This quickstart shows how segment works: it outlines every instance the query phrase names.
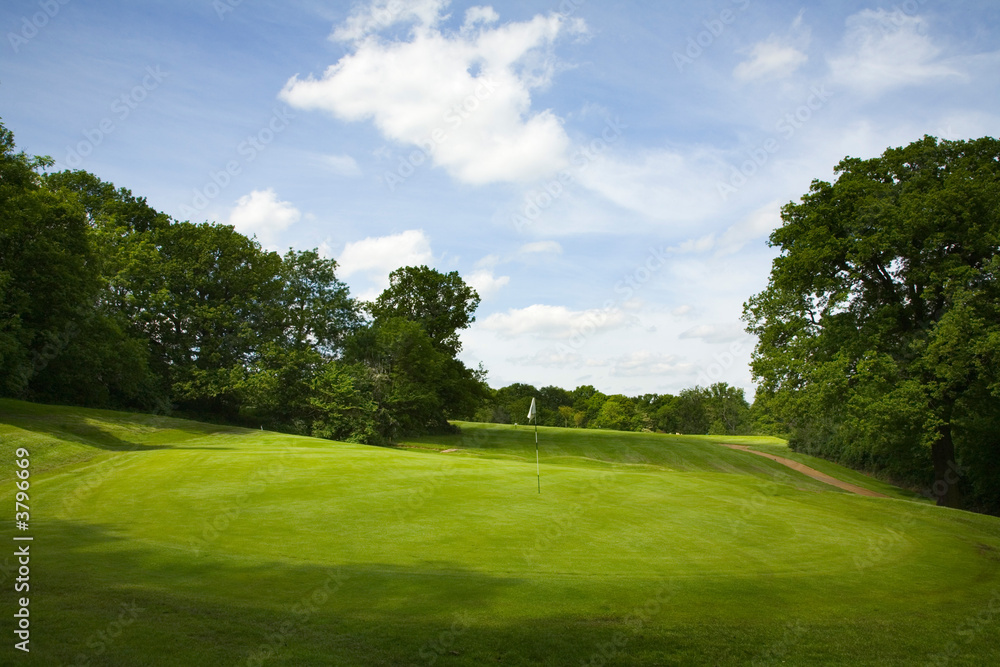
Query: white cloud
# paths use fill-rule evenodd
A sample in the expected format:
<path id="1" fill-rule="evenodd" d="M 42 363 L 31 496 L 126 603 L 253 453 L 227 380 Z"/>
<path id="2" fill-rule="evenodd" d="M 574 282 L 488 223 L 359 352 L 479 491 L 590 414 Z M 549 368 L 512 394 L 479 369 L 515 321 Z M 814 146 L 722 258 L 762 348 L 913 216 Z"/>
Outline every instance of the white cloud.
<path id="1" fill-rule="evenodd" d="M 485 300 L 491 297 L 501 289 L 508 284 L 510 280 L 510 276 L 496 276 L 491 268 L 482 268 L 473 272 L 464 278 L 465 282 L 474 288 L 481 298 Z"/>
<path id="2" fill-rule="evenodd" d="M 720 236 L 714 232 L 698 238 L 685 241 L 677 246 L 669 249 L 675 253 L 698 254 L 714 251 L 716 257 L 736 254 L 749 242 L 769 236 L 770 232 L 781 224 L 779 201 L 773 201 L 754 211 L 744 219 L 728 228 Z"/>
<path id="3" fill-rule="evenodd" d="M 715 344 L 722 343 L 728 343 L 743 339 L 748 335 L 739 324 L 701 324 L 686 330 L 677 336 L 681 339 L 693 339 Z"/>
<path id="4" fill-rule="evenodd" d="M 695 239 L 689 239 L 674 247 L 669 248 L 673 252 L 687 254 L 695 254 L 707 252 L 715 247 L 716 239 L 714 232 Z"/>
<path id="5" fill-rule="evenodd" d="M 560 35 L 582 28 L 556 14 L 490 27 L 497 17 L 490 8 L 472 8 L 463 32 L 445 32 L 438 28 L 446 2 L 439 0 L 409 2 L 380 0 L 355 13 L 333 34 L 336 39 L 352 42 L 354 49 L 318 77 L 290 78 L 279 97 L 295 108 L 325 110 L 347 123 L 371 120 L 384 136 L 406 146 L 417 147 L 427 159 L 464 183 L 529 182 L 565 167 L 570 143 L 560 120 L 551 110 L 531 111 L 531 91 L 549 85 L 555 70 L 553 44 Z M 379 40 L 368 36 L 396 23 L 414 24 L 408 41 Z"/>
<path id="6" fill-rule="evenodd" d="M 433 259 L 429 239 L 423 230 L 409 230 L 399 234 L 380 237 L 369 237 L 359 241 L 347 243 L 337 260 L 340 270 L 340 276 L 345 278 L 358 273 L 367 273 L 372 278 L 386 278 L 395 269 L 406 266 L 416 266 L 429 264 Z"/>
<path id="7" fill-rule="evenodd" d="M 678 317 L 683 317 L 693 312 L 694 309 L 691 305 L 685 304 L 675 308 L 671 311 L 671 315 Z"/>
<path id="8" fill-rule="evenodd" d="M 934 136 L 950 140 L 958 140 L 988 136 L 997 136 L 997 132 L 1000 127 L 1000 116 L 976 110 L 963 110 L 952 110 L 939 119 L 938 126 L 930 133 Z M 1000 58 L 997 58 L 996 67 L 1000 70 Z"/>
<path id="9" fill-rule="evenodd" d="M 518 250 L 518 255 L 543 254 L 562 254 L 562 247 L 558 242 L 552 241 L 540 241 L 526 244 L 521 246 Z"/>
<path id="10" fill-rule="evenodd" d="M 694 365 L 687 363 L 680 363 L 675 355 L 669 355 L 654 353 L 644 350 L 639 350 L 620 358 L 613 360 L 612 376 L 627 377 L 635 377 L 687 373 L 694 369 Z"/>
<path id="11" fill-rule="evenodd" d="M 263 247 L 272 248 L 280 233 L 301 219 L 301 212 L 288 201 L 279 201 L 274 190 L 269 188 L 265 190 L 255 190 L 239 199 L 229 216 L 228 223 L 241 233 L 250 236 L 255 235 Z"/>
<path id="12" fill-rule="evenodd" d="M 783 37 L 771 34 L 767 39 L 757 43 L 749 49 L 749 59 L 737 65 L 733 73 L 738 80 L 745 81 L 772 78 L 782 78 L 790 75 L 809 59 L 803 50 L 808 46 L 810 38 L 810 30 L 803 26 L 803 14 L 801 11 L 792 24 L 789 34 Z"/>
<path id="13" fill-rule="evenodd" d="M 489 254 L 475 263 L 476 268 L 485 269 L 491 269 L 497 266 L 501 261 L 500 257 L 495 254 Z"/>
<path id="14" fill-rule="evenodd" d="M 586 187 L 625 210 L 641 214 L 648 220 L 671 223 L 676 226 L 700 225 L 707 218 L 718 212 L 723 202 L 718 194 L 716 183 L 727 180 L 731 170 L 723 159 L 720 151 L 695 147 L 683 152 L 669 149 L 649 151 L 641 155 L 627 157 L 603 156 L 591 163 L 580 173 L 579 180 Z"/>
<path id="15" fill-rule="evenodd" d="M 354 158 L 349 155 L 331 155 L 323 156 L 322 163 L 325 167 L 334 173 L 343 176 L 356 176 L 361 175 L 362 171 Z"/>
<path id="16" fill-rule="evenodd" d="M 910 16 L 900 10 L 888 11 L 881 9 L 862 11 L 848 18 L 842 53 L 828 60 L 834 83 L 866 93 L 873 94 L 895 88 L 919 84 L 948 77 L 964 77 L 965 74 L 940 60 L 941 49 L 935 45 L 927 33 L 928 21 L 920 16 Z"/>
<path id="17" fill-rule="evenodd" d="M 465 17 L 465 21 L 462 27 L 462 32 L 468 32 L 478 24 L 491 24 L 496 23 L 499 19 L 499 15 L 491 6 L 477 6 L 467 9 Z"/>
<path id="18" fill-rule="evenodd" d="M 745 81 L 767 78 L 778 78 L 785 77 L 791 74 L 808 59 L 805 53 L 792 46 L 786 45 L 778 38 L 772 37 L 753 46 L 750 52 L 750 59 L 738 64 L 734 70 L 734 75 L 738 80 Z"/>
<path id="19" fill-rule="evenodd" d="M 337 28 L 331 36 L 333 40 L 349 42 L 360 40 L 372 34 L 401 23 L 413 22 L 421 29 L 433 28 L 442 19 L 441 12 L 449 4 L 449 0 L 375 0 L 369 4 L 357 7 L 343 25 Z"/>
<path id="20" fill-rule="evenodd" d="M 778 201 L 774 201 L 754 211 L 745 219 L 739 223 L 728 228 L 721 236 L 716 245 L 716 256 L 723 256 L 737 253 L 749 242 L 768 237 L 773 230 L 781 225 L 781 219 L 780 214 L 781 206 Z"/>
<path id="21" fill-rule="evenodd" d="M 574 311 L 562 306 L 556 306 L 536 304 L 522 309 L 512 309 L 504 313 L 496 313 L 486 318 L 481 325 L 484 330 L 491 331 L 504 338 L 526 335 L 531 335 L 542 338 L 565 339 L 575 336 L 585 337 L 597 332 L 619 327 L 626 322 L 626 315 L 620 310 L 593 309 L 581 311 Z"/>
<path id="22" fill-rule="evenodd" d="M 561 351 L 551 348 L 547 348 L 541 350 L 530 356 L 510 358 L 509 361 L 520 366 L 531 366 L 553 368 L 576 368 L 581 367 L 584 363 L 583 357 L 578 353 L 566 351 Z"/>

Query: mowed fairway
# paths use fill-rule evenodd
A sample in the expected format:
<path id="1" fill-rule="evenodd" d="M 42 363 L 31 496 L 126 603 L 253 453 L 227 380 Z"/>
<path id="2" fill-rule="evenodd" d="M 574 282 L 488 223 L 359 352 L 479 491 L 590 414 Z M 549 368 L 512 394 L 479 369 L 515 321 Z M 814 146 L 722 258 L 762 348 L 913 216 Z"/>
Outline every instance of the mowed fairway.
<path id="1" fill-rule="evenodd" d="M 823 471 L 895 497 L 866 499 L 829 487 L 762 457 L 721 447 L 716 442 L 737 442 L 776 452 L 781 441 L 541 429 L 541 493 L 537 493 L 532 429 L 462 423 L 463 435 L 407 440 L 400 449 L 377 448 L 148 416 L 0 401 L 3 497 L 13 520 L 14 448 L 31 451 L 31 655 L 4 648 L 2 664 L 176 665 L 457 665 L 1000 664 L 1000 519 L 939 508 L 832 464 L 816 463 Z M 1 577 L 10 592 L 15 575 L 7 560 Z M 7 593 L 5 614 L 11 627 L 14 593 Z"/>

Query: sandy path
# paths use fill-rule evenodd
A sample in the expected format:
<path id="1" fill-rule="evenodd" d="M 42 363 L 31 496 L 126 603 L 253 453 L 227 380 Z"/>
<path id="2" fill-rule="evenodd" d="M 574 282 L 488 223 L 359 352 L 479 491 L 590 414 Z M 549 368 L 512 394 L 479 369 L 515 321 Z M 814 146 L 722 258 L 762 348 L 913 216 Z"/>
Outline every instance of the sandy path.
<path id="1" fill-rule="evenodd" d="M 751 449 L 747 446 L 718 443 L 723 446 L 732 449 L 744 451 L 770 459 L 817 480 L 862 496 L 888 498 L 887 495 L 839 480 L 798 462 L 782 457 Z"/>

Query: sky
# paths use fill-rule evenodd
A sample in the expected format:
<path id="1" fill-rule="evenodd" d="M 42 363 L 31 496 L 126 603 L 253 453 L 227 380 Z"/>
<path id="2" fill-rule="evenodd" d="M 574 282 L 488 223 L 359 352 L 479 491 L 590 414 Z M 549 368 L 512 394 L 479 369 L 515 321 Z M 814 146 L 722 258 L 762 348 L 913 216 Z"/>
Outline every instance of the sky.
<path id="1" fill-rule="evenodd" d="M 7 0 L 0 7 L 0 118 L 28 154 L 52 156 L 58 169 L 85 169 L 140 196 L 175 219 L 230 224 L 274 251 L 316 248 L 339 263 L 338 275 L 361 300 L 377 297 L 395 268 L 416 264 L 459 273 L 482 297 L 474 325 L 463 333 L 461 358 L 470 366 L 484 365 L 493 388 L 517 382 L 573 388 L 587 383 L 608 394 L 668 393 L 722 381 L 754 392 L 748 363 L 756 342 L 741 322 L 743 302 L 765 288 L 776 249 L 766 243 L 784 205 L 805 195 L 813 179 L 833 180 L 835 165 L 846 156 L 869 158 L 929 135 L 949 140 L 1000 136 L 1000 4 L 993 0 L 824 1 L 598 2 L 594 0 L 515 0 L 485 4 L 431 0 L 322 1 L 210 0 L 193 1 Z"/>

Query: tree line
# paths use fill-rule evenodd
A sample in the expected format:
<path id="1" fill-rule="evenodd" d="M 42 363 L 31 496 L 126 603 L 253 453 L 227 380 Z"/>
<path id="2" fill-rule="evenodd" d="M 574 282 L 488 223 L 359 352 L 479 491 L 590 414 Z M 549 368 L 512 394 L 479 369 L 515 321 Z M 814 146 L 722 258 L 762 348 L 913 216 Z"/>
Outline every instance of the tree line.
<path id="1" fill-rule="evenodd" d="M 44 172 L 53 161 L 17 152 L 12 132 L 0 126 L 0 395 L 44 402 L 168 413 L 361 443 L 382 444 L 403 436 L 448 430 L 452 418 L 508 423 L 525 419 L 532 396 L 538 396 L 540 425 L 697 433 L 744 433 L 750 430 L 749 408 L 742 391 L 721 383 L 672 395 L 608 396 L 587 385 L 573 390 L 517 384 L 493 391 L 482 368 L 469 369 L 459 360 L 460 332 L 471 324 L 480 298 L 455 272 L 445 274 L 425 266 L 400 268 L 390 275 L 390 286 L 371 303 L 358 302 L 336 275 L 337 263 L 313 250 L 273 253 L 228 225 L 178 221 L 148 205 L 145 199 L 85 171 Z"/>
<path id="2" fill-rule="evenodd" d="M 0 381 L 0 395 L 43 402 L 164 412 L 356 442 L 383 443 L 405 434 L 448 429 L 448 419 L 472 416 L 486 394 L 482 369 L 468 369 L 458 358 L 458 332 L 472 323 L 479 296 L 454 272 L 445 274 L 426 267 L 406 267 L 391 273 L 389 287 L 372 303 L 357 302 L 336 275 L 337 263 L 314 250 L 273 253 L 226 225 L 177 221 L 149 206 L 146 200 L 84 171 L 43 172 L 53 160 L 16 151 L 13 134 L 0 124 Z"/>
<path id="3" fill-rule="evenodd" d="M 490 390 L 489 395 L 475 414 L 475 421 L 497 423 L 527 423 L 526 417 L 532 398 L 537 398 L 537 419 L 539 425 L 559 427 L 591 428 L 630 431 L 652 431 L 691 434 L 748 434 L 756 428 L 752 407 L 748 404 L 743 390 L 724 383 L 716 383 L 710 386 L 684 389 L 677 394 L 648 394 L 632 397 L 619 394 L 607 395 L 587 384 L 570 391 L 554 386 L 538 388 L 528 384 L 516 383 L 496 390 Z"/>

